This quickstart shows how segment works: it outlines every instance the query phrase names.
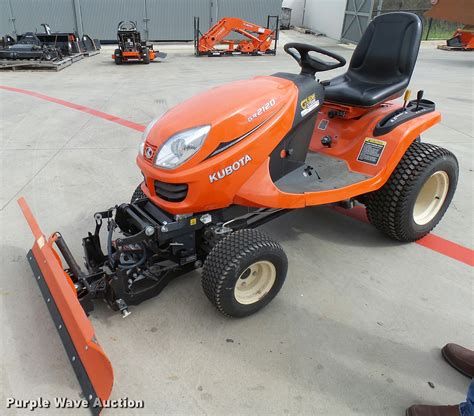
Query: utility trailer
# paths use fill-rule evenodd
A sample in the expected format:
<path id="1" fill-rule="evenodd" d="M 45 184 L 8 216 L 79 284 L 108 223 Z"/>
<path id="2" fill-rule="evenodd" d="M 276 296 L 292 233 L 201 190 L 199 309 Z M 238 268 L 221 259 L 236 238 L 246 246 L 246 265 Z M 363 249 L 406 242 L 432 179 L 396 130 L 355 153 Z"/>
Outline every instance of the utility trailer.
<path id="1" fill-rule="evenodd" d="M 446 41 L 446 45 L 442 45 L 438 46 L 439 49 L 451 51 L 470 51 L 474 50 L 474 10 L 472 0 L 458 0 L 456 1 L 442 0 L 435 1 L 437 2 L 432 1 L 433 6 L 429 11 L 425 13 L 425 17 L 430 19 L 428 27 L 428 33 L 429 35 L 433 19 L 438 19 L 464 25 L 462 27 L 459 26 L 451 38 Z"/>
<path id="2" fill-rule="evenodd" d="M 474 25 L 467 25 L 462 28 L 458 28 L 451 38 L 446 41 L 446 45 L 439 45 L 438 49 L 446 50 L 463 51 L 474 51 Z"/>

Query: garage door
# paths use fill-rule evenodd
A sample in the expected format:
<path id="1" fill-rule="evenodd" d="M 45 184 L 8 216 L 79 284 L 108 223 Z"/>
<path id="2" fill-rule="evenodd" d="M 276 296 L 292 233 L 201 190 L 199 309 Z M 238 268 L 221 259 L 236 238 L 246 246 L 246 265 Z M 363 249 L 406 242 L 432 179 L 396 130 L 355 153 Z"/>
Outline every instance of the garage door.
<path id="1" fill-rule="evenodd" d="M 344 41 L 354 43 L 358 43 L 361 38 L 371 19 L 374 2 L 374 0 L 348 0 L 346 8 L 344 21 L 341 38 Z"/>

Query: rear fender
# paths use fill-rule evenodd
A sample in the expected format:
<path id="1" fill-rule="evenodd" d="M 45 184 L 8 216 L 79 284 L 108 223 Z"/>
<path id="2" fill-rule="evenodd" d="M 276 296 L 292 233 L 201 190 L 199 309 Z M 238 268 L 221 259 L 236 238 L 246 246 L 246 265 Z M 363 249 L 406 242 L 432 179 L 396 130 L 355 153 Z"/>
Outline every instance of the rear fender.
<path id="1" fill-rule="evenodd" d="M 330 107 L 323 107 L 318 117 L 310 146 L 310 151 L 322 153 L 345 161 L 351 171 L 357 172 L 372 177 L 361 186 L 354 188 L 354 192 L 363 193 L 374 191 L 382 186 L 387 181 L 410 145 L 428 129 L 441 121 L 441 114 L 437 111 L 430 112 L 403 123 L 384 135 L 374 136 L 374 130 L 378 122 L 401 105 L 393 100 L 357 119 L 346 120 L 338 117 L 331 119 L 328 115 Z M 384 144 L 384 148 L 376 164 L 372 164 L 359 160 L 359 156 L 366 140 L 377 139 Z M 329 148 L 322 145 L 321 139 L 327 135 L 333 138 L 333 145 Z M 323 122 L 327 124 L 321 128 Z"/>
<path id="2" fill-rule="evenodd" d="M 393 172 L 411 144 L 420 137 L 422 133 L 441 121 L 441 115 L 437 110 L 424 115 L 407 122 L 393 130 L 391 139 L 392 143 L 397 143 L 389 158 L 386 163 L 385 168 L 381 173 L 382 181 L 381 186 L 385 183 Z M 382 138 L 385 136 L 379 136 Z"/>
<path id="3" fill-rule="evenodd" d="M 28 252 L 27 257 L 41 291 L 64 346 L 66 352 L 80 384 L 85 398 L 88 402 L 92 414 L 99 414 L 102 409 L 102 403 L 110 398 L 113 382 L 113 370 L 110 362 L 97 340 L 92 326 L 77 297 L 72 281 L 64 270 L 58 254 L 53 247 L 56 237 L 56 233 L 47 239 L 41 230 L 24 198 L 20 198 L 18 202 L 35 238 L 32 249 Z"/>
<path id="4" fill-rule="evenodd" d="M 247 179 L 234 198 L 234 203 L 249 206 L 294 209 L 306 206 L 328 204 L 352 198 L 378 189 L 386 183 L 408 148 L 425 130 L 440 122 L 441 116 L 439 112 L 433 111 L 404 123 L 385 135 L 374 137 L 373 133 L 375 125 L 385 115 L 395 109 L 391 107 L 383 107 L 369 114 L 365 118 L 346 120 L 341 118 L 329 119 L 323 111 L 318 117 L 310 146 L 311 151 L 321 153 L 344 161 L 351 171 L 367 175 L 368 179 L 348 186 L 324 191 L 308 192 L 301 194 L 291 194 L 283 192 L 276 187 L 270 176 L 268 161 L 260 165 L 258 169 Z M 371 164 L 360 161 L 358 157 L 366 140 L 381 140 L 383 148 L 377 163 Z M 329 148 L 322 145 L 321 138 L 325 135 L 329 135 L 334 138 L 335 144 Z M 330 120 L 324 130 L 319 127 L 321 122 Z"/>

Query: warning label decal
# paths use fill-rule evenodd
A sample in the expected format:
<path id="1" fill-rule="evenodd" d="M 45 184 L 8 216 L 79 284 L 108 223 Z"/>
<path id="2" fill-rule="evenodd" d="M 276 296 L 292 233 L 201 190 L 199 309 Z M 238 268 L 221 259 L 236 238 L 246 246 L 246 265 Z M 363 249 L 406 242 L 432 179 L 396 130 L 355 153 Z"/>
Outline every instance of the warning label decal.
<path id="1" fill-rule="evenodd" d="M 358 161 L 374 165 L 377 165 L 386 145 L 386 142 L 381 140 L 376 139 L 367 137 L 364 141 L 363 145 L 360 151 L 357 159 Z"/>

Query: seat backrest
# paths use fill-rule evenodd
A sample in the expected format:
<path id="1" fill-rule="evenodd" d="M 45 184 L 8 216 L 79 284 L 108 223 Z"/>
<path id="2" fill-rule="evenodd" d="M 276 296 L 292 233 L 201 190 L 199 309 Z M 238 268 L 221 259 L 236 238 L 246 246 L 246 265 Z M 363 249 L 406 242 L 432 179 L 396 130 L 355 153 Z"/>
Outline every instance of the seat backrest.
<path id="1" fill-rule="evenodd" d="M 394 12 L 381 15 L 377 17 L 370 23 L 354 52 L 349 66 L 348 75 L 352 74 L 363 81 L 377 83 L 403 83 L 403 89 L 407 87 L 413 72 L 421 42 L 422 30 L 422 23 L 419 17 L 412 13 L 400 12 Z"/>

